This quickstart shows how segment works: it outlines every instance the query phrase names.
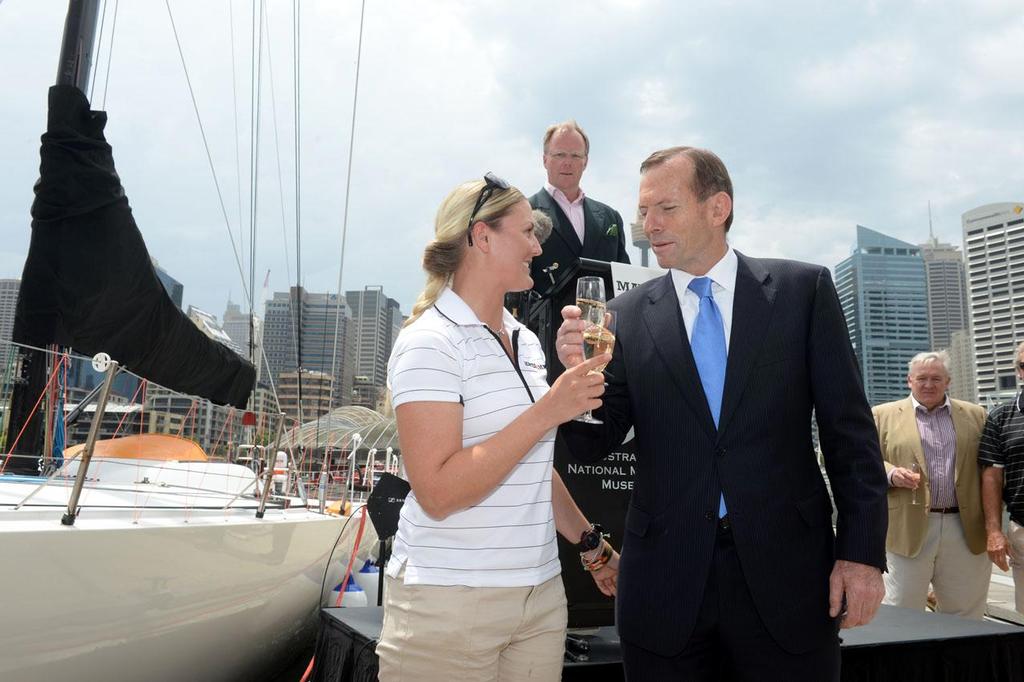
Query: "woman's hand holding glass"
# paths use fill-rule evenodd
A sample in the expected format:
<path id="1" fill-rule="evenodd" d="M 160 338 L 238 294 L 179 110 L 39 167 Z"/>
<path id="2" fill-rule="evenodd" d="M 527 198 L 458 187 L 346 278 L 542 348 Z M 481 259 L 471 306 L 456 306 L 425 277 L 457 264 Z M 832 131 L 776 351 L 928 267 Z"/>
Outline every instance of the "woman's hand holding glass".
<path id="1" fill-rule="evenodd" d="M 610 354 L 604 353 L 593 357 L 564 372 L 554 383 L 538 404 L 544 404 L 545 414 L 550 415 L 557 425 L 572 419 L 586 410 L 594 409 L 601 406 L 600 396 L 604 394 L 604 382 L 599 370 L 611 360 Z"/>

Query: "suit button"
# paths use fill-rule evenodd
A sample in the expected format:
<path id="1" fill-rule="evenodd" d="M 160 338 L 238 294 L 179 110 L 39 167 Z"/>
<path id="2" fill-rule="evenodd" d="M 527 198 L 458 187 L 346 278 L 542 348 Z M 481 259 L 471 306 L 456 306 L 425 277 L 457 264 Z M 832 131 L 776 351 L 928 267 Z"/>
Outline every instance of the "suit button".
<path id="1" fill-rule="evenodd" d="M 719 457 L 723 457 L 726 453 L 726 449 L 724 448 L 718 448 L 716 451 L 716 455 Z"/>
<path id="2" fill-rule="evenodd" d="M 716 515 L 715 513 L 711 511 L 707 511 L 704 516 L 705 520 L 710 521 L 715 521 L 716 519 Z"/>

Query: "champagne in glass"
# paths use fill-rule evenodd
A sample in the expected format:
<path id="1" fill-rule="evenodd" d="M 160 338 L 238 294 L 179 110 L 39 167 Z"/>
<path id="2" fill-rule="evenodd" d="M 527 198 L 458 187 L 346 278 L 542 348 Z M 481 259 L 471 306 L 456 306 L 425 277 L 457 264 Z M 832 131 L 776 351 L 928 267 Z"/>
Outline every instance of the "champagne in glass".
<path id="1" fill-rule="evenodd" d="M 613 311 L 604 311 L 600 324 L 590 324 L 583 331 L 583 347 L 585 359 L 589 359 L 604 353 L 612 353 L 615 343 L 615 317 Z M 589 410 L 574 419 L 585 423 L 600 424 L 603 423 L 594 417 L 593 413 Z M 601 374 L 606 364 L 591 370 L 590 374 Z"/>
<path id="2" fill-rule="evenodd" d="M 599 326 L 595 324 L 586 328 L 583 334 L 584 344 L 584 355 L 587 360 L 604 353 L 611 353 L 614 347 L 615 339 L 614 333 L 606 327 Z M 606 365 L 602 365 L 594 369 L 595 372 L 601 372 Z M 606 318 L 611 317 L 613 313 L 605 313 Z"/>

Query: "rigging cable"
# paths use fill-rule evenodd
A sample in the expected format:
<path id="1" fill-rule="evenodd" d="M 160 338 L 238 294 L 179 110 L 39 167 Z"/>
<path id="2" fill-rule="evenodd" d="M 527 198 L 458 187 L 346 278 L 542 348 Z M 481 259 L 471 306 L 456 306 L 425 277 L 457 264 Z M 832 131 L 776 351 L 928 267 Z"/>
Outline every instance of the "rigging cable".
<path id="1" fill-rule="evenodd" d="M 295 218 L 296 238 L 296 356 L 298 423 L 303 423 L 302 390 L 302 360 L 301 345 L 302 341 L 301 260 L 301 225 L 300 216 L 301 194 L 300 173 L 301 169 L 300 142 L 300 125 L 301 121 L 300 110 L 300 21 L 299 0 L 293 4 L 293 93 L 295 116 L 294 126 L 295 184 L 295 204 L 296 214 Z M 316 417 L 319 418 L 319 406 Z"/>
<path id="2" fill-rule="evenodd" d="M 337 361 L 338 328 L 341 315 L 341 295 L 348 216 L 352 169 L 352 162 L 357 109 L 365 11 L 365 0 L 362 0 L 361 5 L 354 88 L 347 169 L 346 186 L 341 237 L 341 251 L 339 259 L 339 271 L 337 288 L 338 294 L 338 301 L 336 313 L 334 343 L 334 350 L 332 354 L 332 378 L 335 374 L 335 365 Z M 334 384 L 332 380 L 329 401 L 329 411 L 333 410 L 334 392 Z"/>
<path id="3" fill-rule="evenodd" d="M 226 209 L 209 146 L 188 71 L 181 44 L 177 32 L 169 2 L 169 0 L 165 1 L 172 29 L 176 43 L 197 122 L 199 127 L 209 166 L 217 193 L 222 214 L 240 276 L 242 280 L 243 292 L 249 300 L 251 306 L 251 296 L 247 287 L 244 272 Z"/>
<path id="4" fill-rule="evenodd" d="M 233 118 L 234 124 L 234 142 L 236 162 L 236 170 L 238 221 L 240 232 L 243 224 L 241 174 L 240 153 L 238 121 L 237 80 L 235 65 L 236 57 L 233 11 L 233 0 L 229 0 L 229 26 L 231 53 Z M 244 243 L 242 249 L 244 254 Z"/>
<path id="5" fill-rule="evenodd" d="M 276 93 L 274 84 L 271 45 L 271 37 L 269 31 L 270 17 L 267 9 L 267 28 L 265 37 L 268 60 L 268 72 L 272 110 L 272 118 L 275 146 L 275 152 L 280 201 L 282 231 L 287 281 L 291 282 L 290 255 L 288 251 L 288 241 L 283 184 L 283 176 L 281 166 L 281 159 L 278 122 L 276 114 Z M 298 164 L 296 163 L 296 176 L 298 173 Z"/>
<path id="6" fill-rule="evenodd" d="M 262 78 L 262 36 L 264 19 L 265 1 L 254 2 L 253 29 L 253 47 L 255 56 L 252 66 L 252 111 L 251 116 L 254 121 L 252 128 L 250 166 L 250 281 L 251 290 L 249 298 L 250 320 L 250 358 L 254 358 L 255 327 L 253 318 L 254 314 L 255 282 L 255 262 L 258 206 L 259 152 L 260 145 Z"/>
<path id="7" fill-rule="evenodd" d="M 97 39 L 96 40 L 96 46 L 97 64 L 100 49 L 103 41 L 103 35 L 106 19 L 108 4 L 105 0 L 103 4 L 103 9 L 100 22 L 100 27 Z M 91 79 L 88 96 L 88 100 L 91 106 L 96 85 L 95 70 Z"/>
<path id="8" fill-rule="evenodd" d="M 266 9 L 266 40 L 268 60 L 268 70 L 272 108 L 272 116 L 275 146 L 275 151 L 280 200 L 281 218 L 287 281 L 291 282 L 290 257 L 288 250 L 288 240 L 284 201 L 283 176 L 281 169 L 281 157 L 279 139 L 279 128 L 276 113 L 276 93 L 274 85 L 271 43 L 269 9 Z M 296 335 L 296 329 L 293 325 L 292 330 L 293 349 L 301 348 Z M 301 406 L 301 373 L 298 378 L 299 385 L 298 390 L 299 403 Z M 300 367 L 297 350 L 296 363 L 297 370 Z M 296 173 L 298 173 L 298 157 L 296 153 Z M 261 353 L 265 360 L 265 350 L 260 347 Z M 276 388 L 274 388 L 275 400 L 277 400 Z M 267 375 L 270 375 L 268 362 L 267 367 Z M 296 101 L 296 113 L 298 110 L 298 105 Z"/>
<path id="9" fill-rule="evenodd" d="M 101 109 L 106 110 L 106 105 L 107 96 L 109 89 L 109 82 L 114 43 L 114 39 L 116 35 L 116 23 L 118 15 L 119 4 L 119 0 L 115 0 L 113 13 L 112 24 L 110 35 L 110 44 L 108 50 L 107 62 L 104 82 L 103 97 Z"/>

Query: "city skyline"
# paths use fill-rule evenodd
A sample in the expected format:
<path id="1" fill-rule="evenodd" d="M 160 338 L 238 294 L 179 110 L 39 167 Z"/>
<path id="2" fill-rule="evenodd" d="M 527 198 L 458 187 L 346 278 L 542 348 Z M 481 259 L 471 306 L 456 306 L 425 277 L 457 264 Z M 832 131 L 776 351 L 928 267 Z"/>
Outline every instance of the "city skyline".
<path id="1" fill-rule="evenodd" d="M 544 182 L 539 141 L 546 125 L 574 116 L 588 132 L 593 146 L 582 188 L 631 219 L 635 211 L 639 161 L 655 148 L 694 143 L 718 152 L 731 170 L 737 193 L 733 246 L 750 255 L 794 258 L 832 266 L 849 254 L 849 228 L 858 223 L 877 226 L 908 243 L 924 242 L 931 199 L 936 238 L 958 245 L 960 215 L 974 206 L 1018 199 L 1024 171 L 1024 123 L 1016 112 L 1024 96 L 1015 65 L 1024 61 L 1024 28 L 1016 2 L 952 2 L 940 13 L 925 3 L 776 6 L 743 2 L 695 7 L 654 0 L 609 0 L 600 3 L 488 7 L 452 2 L 368 5 L 351 189 L 345 194 L 359 6 L 313 1 L 302 3 L 302 283 L 307 290 L 338 292 L 340 231 L 347 201 L 349 209 L 342 291 L 379 283 L 408 311 L 424 281 L 419 261 L 438 205 L 454 184 L 492 170 L 530 194 Z M 110 115 L 107 131 L 130 202 L 152 256 L 186 285 L 184 305 L 220 311 L 228 297 L 243 302 L 242 285 L 223 219 L 226 211 L 248 285 L 250 128 L 249 7 L 216 4 L 171 3 L 224 204 L 222 213 L 165 7 L 149 3 L 121 3 L 112 60 L 101 44 L 94 101 Z M 0 4 L 0 62 L 20 66 L 0 71 L 0 87 L 11 96 L 0 115 L 7 134 L 0 144 L 0 221 L 9 237 L 0 247 L 0 279 L 21 276 L 47 89 L 53 78 L 66 5 L 9 0 Z M 262 93 L 255 300 L 268 269 L 270 292 L 295 286 L 294 171 L 290 5 L 270 1 Z M 791 27 L 805 28 L 794 42 Z"/>

